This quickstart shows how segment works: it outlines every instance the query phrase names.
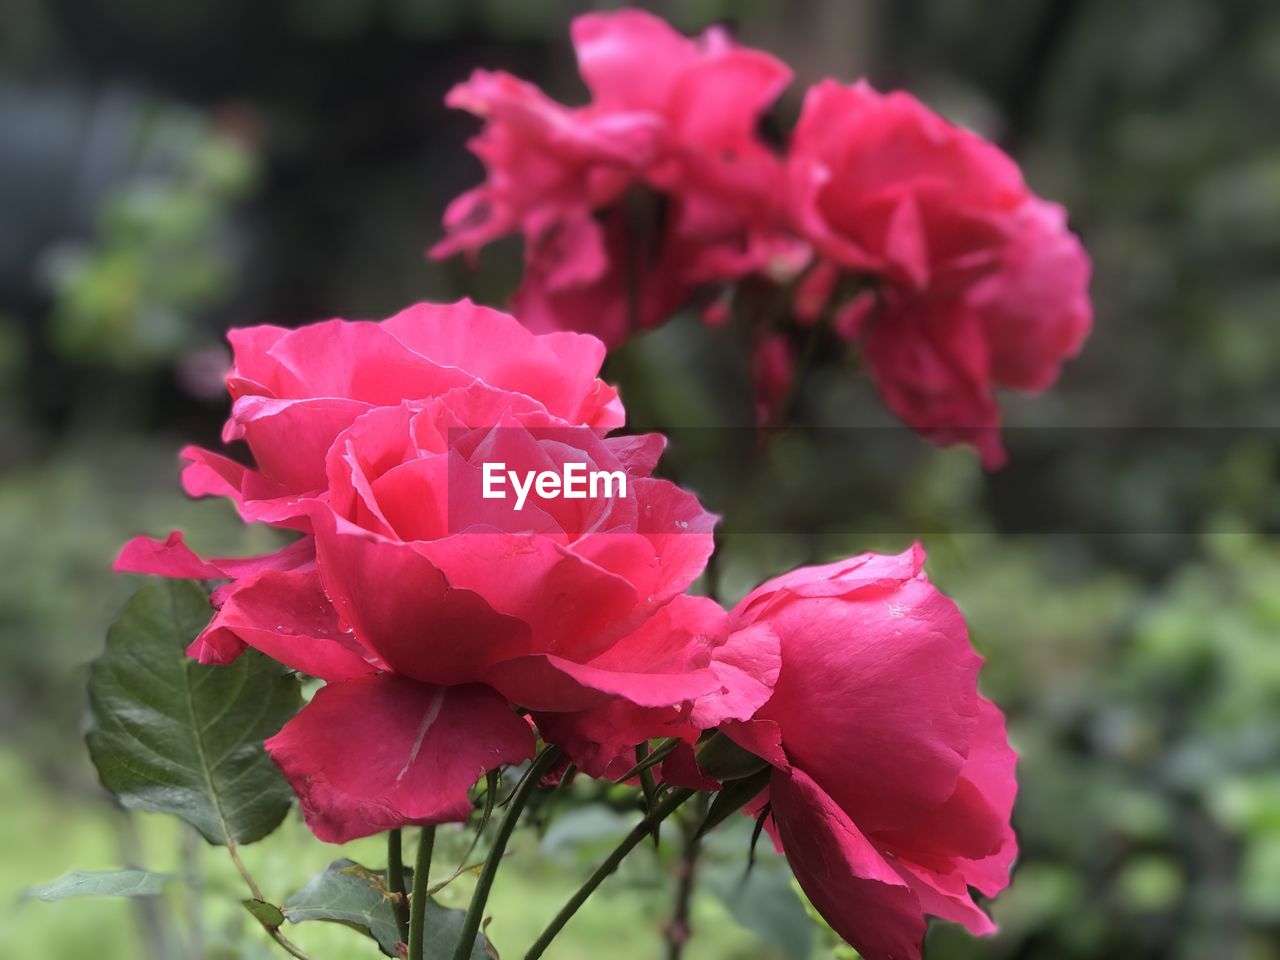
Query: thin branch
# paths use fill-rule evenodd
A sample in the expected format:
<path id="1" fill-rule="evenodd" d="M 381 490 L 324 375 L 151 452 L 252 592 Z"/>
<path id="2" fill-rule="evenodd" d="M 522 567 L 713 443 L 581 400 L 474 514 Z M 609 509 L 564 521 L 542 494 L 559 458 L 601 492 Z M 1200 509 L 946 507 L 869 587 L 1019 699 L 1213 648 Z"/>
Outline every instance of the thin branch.
<path id="1" fill-rule="evenodd" d="M 258 884 L 240 858 L 235 842 L 227 841 L 226 848 L 229 855 L 238 872 L 248 887 L 254 900 L 266 901 Z M 313 960 L 310 956 L 285 936 L 279 929 L 263 923 L 262 927 L 275 942 L 297 960 Z"/>

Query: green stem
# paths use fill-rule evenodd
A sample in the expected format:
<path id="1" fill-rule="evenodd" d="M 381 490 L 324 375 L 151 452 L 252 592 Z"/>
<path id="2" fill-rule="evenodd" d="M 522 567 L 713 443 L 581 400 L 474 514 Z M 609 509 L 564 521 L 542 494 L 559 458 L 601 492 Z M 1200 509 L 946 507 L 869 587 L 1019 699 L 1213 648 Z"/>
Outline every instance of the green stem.
<path id="1" fill-rule="evenodd" d="M 415 895 L 411 897 L 408 937 L 409 957 L 413 960 L 422 960 L 424 953 L 424 937 L 426 906 L 428 900 L 429 874 L 434 846 L 436 826 L 422 827 L 415 861 L 414 880 Z"/>
<path id="2" fill-rule="evenodd" d="M 228 839 L 225 847 L 234 865 L 249 889 L 254 900 L 265 900 L 264 895 L 260 887 L 239 856 L 236 844 Z M 312 960 L 309 956 L 283 934 L 278 927 L 274 927 L 263 923 L 263 928 L 271 938 L 296 960 Z"/>
<path id="3" fill-rule="evenodd" d="M 409 903 L 406 893 L 402 848 L 402 832 L 399 828 L 388 831 L 388 866 L 387 877 L 390 890 L 396 895 L 395 908 L 397 928 L 400 941 L 407 944 L 409 937 Z"/>
<path id="4" fill-rule="evenodd" d="M 521 812 L 539 786 L 542 778 L 561 757 L 560 747 L 548 746 L 534 760 L 524 778 L 509 801 L 476 885 L 455 949 L 453 960 L 468 960 L 472 953 L 488 898 L 502 858 Z M 419 960 L 416 955 L 411 954 L 411 960 Z"/>
<path id="5" fill-rule="evenodd" d="M 695 889 L 697 863 L 701 848 L 700 825 L 706 813 L 705 807 L 692 818 L 683 816 L 679 818 L 682 830 L 682 850 L 677 866 L 677 889 L 672 917 L 666 931 L 667 951 L 667 960 L 682 960 L 684 948 L 692 934 L 692 900 Z"/>
<path id="6" fill-rule="evenodd" d="M 543 955 L 545 950 L 582 905 L 605 879 L 614 872 L 627 854 L 650 835 L 655 826 L 671 814 L 697 792 L 691 789 L 681 788 L 668 793 L 655 807 L 627 836 L 600 865 L 558 913 L 525 955 L 525 960 L 535 960 Z"/>
<path id="7" fill-rule="evenodd" d="M 647 815 L 655 807 L 658 789 L 651 766 L 645 766 L 638 774 L 644 800 L 644 810 Z M 643 764 L 648 756 L 648 742 L 636 745 L 636 753 L 637 765 Z M 658 830 L 656 826 L 652 834 L 655 847 L 659 846 L 660 839 Z"/>

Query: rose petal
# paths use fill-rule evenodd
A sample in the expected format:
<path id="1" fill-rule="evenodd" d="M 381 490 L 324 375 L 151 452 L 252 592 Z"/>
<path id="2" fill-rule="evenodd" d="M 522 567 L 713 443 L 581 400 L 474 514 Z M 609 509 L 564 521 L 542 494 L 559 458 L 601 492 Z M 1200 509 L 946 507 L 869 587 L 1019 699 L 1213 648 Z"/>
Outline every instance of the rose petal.
<path id="1" fill-rule="evenodd" d="M 472 810 L 467 791 L 487 771 L 532 757 L 536 743 L 531 727 L 496 694 L 480 686 L 439 687 L 421 684 L 388 673 L 327 685 L 319 690 L 311 702 L 265 745 L 298 795 L 308 824 L 319 839 L 339 843 L 407 825 L 465 821 Z"/>

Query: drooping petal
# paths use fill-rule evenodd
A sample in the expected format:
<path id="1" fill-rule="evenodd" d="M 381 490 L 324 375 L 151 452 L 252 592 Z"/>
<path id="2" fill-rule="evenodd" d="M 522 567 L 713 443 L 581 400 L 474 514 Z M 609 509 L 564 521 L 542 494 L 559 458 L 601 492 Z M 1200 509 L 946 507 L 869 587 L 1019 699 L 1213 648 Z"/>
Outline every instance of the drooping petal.
<path id="1" fill-rule="evenodd" d="M 319 839 L 339 843 L 407 825 L 464 821 L 472 810 L 467 790 L 489 770 L 532 757 L 535 745 L 533 730 L 496 694 L 481 686 L 440 687 L 422 684 L 388 673 L 323 686 L 308 705 L 265 745 L 299 797 L 307 823 Z"/>
<path id="2" fill-rule="evenodd" d="M 806 895 L 826 921 L 867 960 L 919 960 L 925 924 L 921 903 L 903 878 L 863 834 L 844 810 L 801 770 L 775 771 L 769 788 L 772 813 L 787 860 Z"/>
<path id="3" fill-rule="evenodd" d="M 554 690 L 559 708 L 543 706 L 536 717 L 545 737 L 565 747 L 580 767 L 593 776 L 613 775 L 630 767 L 634 745 L 652 739 L 678 737 L 691 744 L 706 730 L 731 721 L 747 719 L 769 698 L 779 670 L 778 639 L 766 625 L 756 625 L 726 636 L 725 612 L 711 599 L 681 595 L 657 613 L 640 630 L 618 642 L 609 652 L 586 667 L 564 664 L 544 664 L 543 673 L 522 673 L 513 663 L 499 688 L 511 695 L 523 684 L 529 697 Z M 569 687 L 569 679 L 597 695 L 598 702 L 579 712 L 554 712 L 583 694 Z M 560 674 L 559 678 L 544 675 L 554 667 Z"/>

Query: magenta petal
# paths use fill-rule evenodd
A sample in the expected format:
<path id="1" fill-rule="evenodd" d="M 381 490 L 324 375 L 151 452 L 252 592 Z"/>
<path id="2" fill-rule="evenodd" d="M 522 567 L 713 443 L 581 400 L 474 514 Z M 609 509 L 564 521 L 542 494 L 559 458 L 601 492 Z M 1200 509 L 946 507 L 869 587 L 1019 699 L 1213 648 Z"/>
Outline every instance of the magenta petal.
<path id="1" fill-rule="evenodd" d="M 783 749 L 781 728 L 775 721 L 753 719 L 744 722 L 728 721 L 722 725 L 722 732 L 740 746 L 767 761 L 777 769 L 785 771 L 790 769 L 790 763 Z"/>
<path id="2" fill-rule="evenodd" d="M 963 925 L 974 936 L 990 935 L 998 930 L 995 923 L 973 900 L 963 874 L 957 871 L 943 874 L 905 861 L 898 861 L 895 865 L 898 872 L 912 890 L 925 914 Z"/>
<path id="3" fill-rule="evenodd" d="M 696 62 L 699 54 L 695 43 L 677 32 L 663 20 L 642 10 L 625 9 L 614 12 L 584 14 L 572 22 L 571 33 L 580 71 L 598 106 L 614 110 L 663 110 L 672 86 L 680 72 Z"/>
<path id="4" fill-rule="evenodd" d="M 248 471 L 246 467 L 226 457 L 195 446 L 187 446 L 181 452 L 181 458 L 189 463 L 182 472 L 182 485 L 187 494 L 193 497 L 220 496 L 231 498 L 239 504 L 244 477 Z"/>
<path id="5" fill-rule="evenodd" d="M 596 378 L 606 350 L 594 337 L 570 333 L 536 336 L 509 315 L 464 300 L 448 305 L 419 304 L 404 310 L 383 322 L 382 326 L 413 349 L 441 364 L 454 366 L 498 389 L 525 394 L 540 400 L 550 412 L 570 422 L 607 430 L 621 425 L 623 418 L 616 391 Z"/>
<path id="6" fill-rule="evenodd" d="M 213 635 L 221 630 L 289 667 L 309 675 L 332 681 L 353 679 L 375 671 L 353 635 L 341 627 L 336 613 L 321 589 L 318 575 L 313 569 L 288 572 L 267 571 L 231 593 L 208 627 L 194 643 L 202 660 L 206 658 L 201 649 L 206 644 L 215 649 L 223 643 Z"/>
<path id="7" fill-rule="evenodd" d="M 528 625 L 532 646 L 521 652 L 563 654 L 580 661 L 599 655 L 626 630 L 637 609 L 637 590 L 632 584 L 546 537 L 521 533 L 471 532 L 413 545 L 423 559 L 428 559 L 457 588 L 484 598 L 495 611 Z"/>
<path id="8" fill-rule="evenodd" d="M 187 579 L 220 579 L 225 575 L 219 568 L 201 558 L 186 546 L 181 531 L 172 531 L 163 542 L 144 536 L 135 537 L 124 545 L 115 561 L 114 568 L 117 572 L 137 573 Z"/>
<path id="9" fill-rule="evenodd" d="M 702 772 L 698 765 L 693 747 L 686 742 L 680 742 L 660 764 L 659 781 L 690 789 L 715 791 L 721 788 L 720 782 Z"/>
<path id="10" fill-rule="evenodd" d="M 787 859 L 805 893 L 826 921 L 867 960 L 919 960 L 925 925 L 921 904 L 907 883 L 829 796 L 801 771 L 793 770 L 789 775 L 776 770 L 769 787 L 772 812 Z"/>
<path id="11" fill-rule="evenodd" d="M 226 457 L 195 446 L 187 446 L 180 454 L 187 463 L 182 472 L 182 487 L 192 497 L 221 496 L 231 499 L 240 515 L 247 522 L 260 522 L 306 529 L 306 522 L 297 520 L 306 514 L 305 502 L 296 491 L 291 491 L 261 474 Z"/>
<path id="12" fill-rule="evenodd" d="M 877 836 L 908 860 L 943 873 L 960 872 L 962 893 L 967 886 L 973 886 L 992 897 L 1008 885 L 1011 865 L 1017 853 L 1017 840 L 1009 824 L 1017 787 L 1015 773 L 1017 757 L 1008 744 L 1003 715 L 993 703 L 980 700 L 978 720 L 955 792 L 940 808 L 905 829 Z"/>
<path id="13" fill-rule="evenodd" d="M 499 766 L 531 758 L 536 744 L 531 727 L 494 692 L 481 686 L 442 687 L 420 684 L 389 673 L 324 686 L 306 707 L 265 745 L 299 797 L 306 821 L 319 839 L 339 843 L 406 825 L 465 821 L 472 810 L 467 792 L 480 776 Z"/>
<path id="14" fill-rule="evenodd" d="M 324 588 L 341 618 L 353 628 L 358 639 L 398 672 L 427 683 L 466 683 L 478 681 L 492 662 L 529 653 L 528 629 L 524 623 L 494 611 L 478 594 L 454 587 L 440 570 L 412 545 L 381 537 L 338 518 L 328 508 L 318 508 L 312 516 L 317 530 L 317 557 Z"/>
<path id="15" fill-rule="evenodd" d="M 717 678 L 718 686 L 714 695 L 702 698 L 694 704 L 690 722 L 696 727 L 710 729 L 728 721 L 748 721 L 768 701 L 776 685 L 781 667 L 780 641 L 776 634 L 767 624 L 757 623 L 731 634 L 713 653 L 710 668 Z"/>
<path id="16" fill-rule="evenodd" d="M 718 681 L 714 673 L 706 669 L 685 673 L 624 673 L 576 663 L 555 656 L 542 656 L 509 661 L 497 665 L 488 676 L 487 680 L 510 696 L 531 709 L 564 711 L 589 707 L 613 698 L 620 698 L 641 707 L 666 707 L 711 694 Z"/>
<path id="17" fill-rule="evenodd" d="M 719 605 L 706 598 L 680 595 L 660 609 L 633 632 L 618 640 L 606 652 L 584 664 L 560 656 L 544 655 L 500 663 L 484 678 L 512 700 L 530 709 L 560 712 L 584 710 L 618 698 L 633 706 L 645 708 L 673 707 L 711 695 L 720 689 L 721 677 L 710 667 L 714 647 L 726 617 Z M 645 737 L 636 737 L 625 744 L 629 746 Z"/>
<path id="18" fill-rule="evenodd" d="M 646 434 L 611 437 L 604 440 L 604 444 L 617 459 L 624 470 L 632 477 L 647 477 L 652 474 L 667 444 L 667 438 L 660 434 Z"/>
<path id="19" fill-rule="evenodd" d="M 809 772 L 868 835 L 913 828 L 955 795 L 978 720 L 980 700 L 975 684 L 981 661 L 969 643 L 966 627 L 957 607 L 921 575 L 899 580 L 923 558 L 915 550 L 901 556 L 862 558 L 846 572 L 835 566 L 801 570 L 755 592 L 737 609 L 765 620 L 781 637 L 783 664 L 773 696 L 757 716 L 779 722 L 787 755 L 793 764 Z M 856 735 L 834 738 L 831 731 L 856 731 Z"/>
<path id="20" fill-rule="evenodd" d="M 292 490 L 306 492 L 324 489 L 326 480 L 325 471 L 326 454 L 336 437 L 358 417 L 370 409 L 368 404 L 350 399 L 325 397 L 293 400 L 282 400 L 251 396 L 235 401 L 232 418 L 239 424 L 263 474 Z"/>

